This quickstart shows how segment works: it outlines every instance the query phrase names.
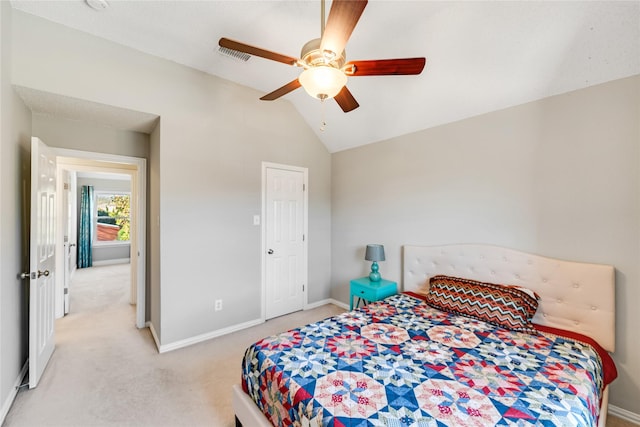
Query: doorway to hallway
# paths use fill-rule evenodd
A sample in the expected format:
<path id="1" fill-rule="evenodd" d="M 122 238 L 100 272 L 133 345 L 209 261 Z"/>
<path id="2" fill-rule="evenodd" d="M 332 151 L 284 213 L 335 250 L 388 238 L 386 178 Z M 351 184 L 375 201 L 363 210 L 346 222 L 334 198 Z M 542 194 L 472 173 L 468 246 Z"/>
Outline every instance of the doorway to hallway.
<path id="1" fill-rule="evenodd" d="M 129 328 L 135 323 L 135 306 L 129 303 L 129 295 L 131 264 L 114 264 L 113 265 L 95 266 L 76 270 L 72 280 L 71 286 L 73 290 L 70 294 L 70 311 L 66 317 L 58 320 L 58 325 L 57 333 L 59 337 L 65 334 L 72 334 L 76 327 L 84 329 L 87 323 L 99 324 L 108 320 L 115 327 L 126 319 Z M 82 325 L 76 325 L 78 318 L 82 319 Z M 107 313 L 111 313 L 104 319 L 98 318 Z M 84 322 L 89 318 L 91 322 Z"/>

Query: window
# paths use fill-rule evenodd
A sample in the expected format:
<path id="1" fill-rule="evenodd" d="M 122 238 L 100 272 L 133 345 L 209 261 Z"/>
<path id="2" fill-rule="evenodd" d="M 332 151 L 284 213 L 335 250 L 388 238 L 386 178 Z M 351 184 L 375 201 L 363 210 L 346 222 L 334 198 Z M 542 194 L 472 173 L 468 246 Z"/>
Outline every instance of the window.
<path id="1" fill-rule="evenodd" d="M 96 192 L 96 205 L 95 222 L 96 226 L 95 243 L 120 242 L 130 242 L 130 193 Z"/>

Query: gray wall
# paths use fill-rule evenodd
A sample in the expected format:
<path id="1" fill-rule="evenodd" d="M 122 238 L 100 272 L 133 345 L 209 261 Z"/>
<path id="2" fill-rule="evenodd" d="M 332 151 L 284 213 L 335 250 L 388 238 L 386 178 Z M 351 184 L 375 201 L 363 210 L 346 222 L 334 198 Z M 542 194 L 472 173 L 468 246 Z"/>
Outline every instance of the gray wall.
<path id="1" fill-rule="evenodd" d="M 28 88 L 160 116 L 156 145 L 152 137 L 150 161 L 151 222 L 151 293 L 159 289 L 162 298 L 151 295 L 151 320 L 163 346 L 260 318 L 261 271 L 260 228 L 252 225 L 252 216 L 261 212 L 261 162 L 265 161 L 309 167 L 309 303 L 328 298 L 330 293 L 330 209 L 330 154 L 288 101 L 265 104 L 259 100 L 261 93 L 214 77 L 14 10 L 13 44 L 13 83 Z M 224 299 L 223 312 L 213 312 L 214 299 Z M 161 316 L 153 313 L 158 303 Z"/>
<path id="2" fill-rule="evenodd" d="M 27 359 L 28 345 L 28 313 L 25 309 L 28 300 L 27 281 L 19 280 L 19 274 L 29 268 L 27 233 L 29 222 L 25 216 L 28 212 L 29 202 L 23 199 L 23 184 L 27 189 L 30 184 L 30 140 L 31 114 L 11 86 L 11 36 L 12 16 L 9 2 L 0 2 L 0 177 L 0 266 L 0 422 L 9 409 L 14 394 L 16 382 L 20 380 L 20 372 Z"/>
<path id="3" fill-rule="evenodd" d="M 49 146 L 59 148 L 142 158 L 149 159 L 149 136 L 145 133 L 117 129 L 99 124 L 42 114 L 33 114 L 33 135 L 38 137 Z"/>
<path id="4" fill-rule="evenodd" d="M 367 243 L 385 244 L 387 262 L 381 263 L 380 271 L 385 278 L 401 281 L 401 246 L 407 244 L 490 243 L 563 259 L 610 264 L 616 266 L 617 316 L 617 349 L 614 356 L 620 376 L 612 386 L 610 403 L 640 415 L 640 341 L 637 334 L 640 317 L 637 305 L 640 300 L 640 164 L 640 77 L 636 76 L 461 121 L 367 146 L 334 154 L 332 160 L 332 298 L 348 301 L 348 279 L 366 274 L 370 263 L 364 261 L 364 248 Z"/>
<path id="5" fill-rule="evenodd" d="M 160 126 L 156 126 L 155 130 L 150 134 L 150 160 L 148 164 L 148 180 L 149 194 L 148 194 L 149 206 L 147 213 L 147 280 L 150 284 L 149 292 L 146 298 L 147 318 L 150 319 L 151 323 L 158 326 L 156 330 L 157 337 L 161 342 L 160 318 L 161 320 L 161 299 L 162 291 L 160 285 L 161 281 L 160 274 L 160 232 L 159 221 L 152 220 L 160 217 L 159 183 L 160 183 L 159 153 L 160 149 Z"/>
<path id="6" fill-rule="evenodd" d="M 60 117 L 35 113 L 32 120 L 32 132 L 48 145 L 53 147 L 90 152 L 110 154 L 149 159 L 150 146 L 150 136 L 144 133 L 117 129 L 97 123 L 92 123 Z M 130 252 L 130 246 L 124 247 L 101 247 L 94 251 L 94 261 L 103 261 L 111 259 L 119 259 L 128 257 Z M 148 300 L 150 291 L 149 264 L 147 262 L 146 269 L 146 300 Z M 150 308 L 147 301 L 146 312 L 146 319 L 150 318 Z M 127 188 L 130 192 L 130 181 Z M 147 217 L 147 229 L 149 226 L 149 222 Z"/>

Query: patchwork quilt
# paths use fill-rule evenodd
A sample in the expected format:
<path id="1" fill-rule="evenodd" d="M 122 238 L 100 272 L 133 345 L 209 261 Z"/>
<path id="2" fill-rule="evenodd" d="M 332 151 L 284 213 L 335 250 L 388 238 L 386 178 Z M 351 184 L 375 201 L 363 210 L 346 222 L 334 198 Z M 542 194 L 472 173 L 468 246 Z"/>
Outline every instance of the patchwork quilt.
<path id="1" fill-rule="evenodd" d="M 531 333 L 510 331 L 481 321 L 437 310 L 413 296 L 399 294 L 356 310 L 296 329 L 262 339 L 247 349 L 242 364 L 243 387 L 274 426 L 413 426 L 417 427 L 468 426 L 596 426 L 598 417 L 600 394 L 603 387 L 601 359 L 593 348 L 585 343 L 549 333 Z"/>

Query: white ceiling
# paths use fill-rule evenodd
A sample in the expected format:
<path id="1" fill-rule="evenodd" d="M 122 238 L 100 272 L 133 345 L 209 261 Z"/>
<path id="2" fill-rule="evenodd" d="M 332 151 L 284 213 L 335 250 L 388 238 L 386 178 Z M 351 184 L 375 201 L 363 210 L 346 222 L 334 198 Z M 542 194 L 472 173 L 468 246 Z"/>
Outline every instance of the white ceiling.
<path id="1" fill-rule="evenodd" d="M 21 86 L 14 86 L 17 92 L 29 108 L 35 112 L 73 120 L 104 124 L 117 129 L 139 132 L 150 134 L 157 125 L 159 117 L 155 115 L 87 101 L 41 91 Z"/>
<path id="2" fill-rule="evenodd" d="M 299 89 L 274 102 L 291 102 L 332 153 L 473 116 L 640 73 L 640 1 L 510 1 L 446 1 L 370 0 L 347 45 L 347 60 L 379 59 L 424 56 L 428 62 L 420 76 L 377 76 L 349 78 L 348 87 L 360 104 L 358 109 L 345 114 L 332 99 L 323 105 Z M 47 19 L 256 89 L 262 93 L 268 93 L 296 78 L 301 69 L 256 57 L 242 63 L 217 52 L 217 40 L 223 36 L 297 58 L 303 44 L 320 35 L 320 0 L 254 1 L 110 1 L 108 9 L 98 12 L 88 7 L 84 1 L 40 1 L 12 0 L 13 7 Z M 325 131 L 319 129 L 323 117 L 327 124 Z M 264 109 L 270 108 L 270 102 L 264 101 Z"/>

